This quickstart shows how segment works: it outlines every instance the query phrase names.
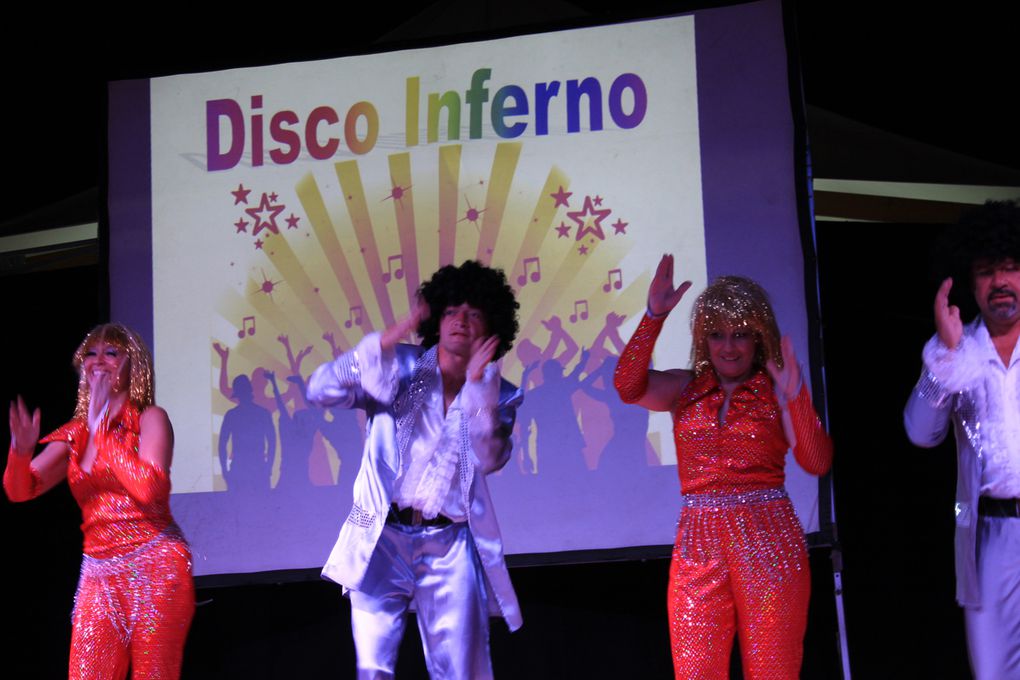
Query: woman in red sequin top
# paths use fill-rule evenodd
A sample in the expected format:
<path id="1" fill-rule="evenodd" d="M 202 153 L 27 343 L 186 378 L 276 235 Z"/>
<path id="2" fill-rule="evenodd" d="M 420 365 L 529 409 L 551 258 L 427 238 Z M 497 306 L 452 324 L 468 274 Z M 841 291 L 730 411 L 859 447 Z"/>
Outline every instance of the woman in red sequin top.
<path id="1" fill-rule="evenodd" d="M 169 502 L 173 432 L 166 412 L 153 404 L 152 360 L 148 350 L 136 333 L 118 324 L 106 324 L 91 331 L 73 356 L 80 380 L 75 418 L 42 440 L 47 446 L 33 458 L 39 440 L 40 412 L 30 413 L 20 397 L 10 407 L 11 444 L 3 484 L 11 501 L 27 501 L 49 490 L 66 478 L 83 513 L 84 557 L 75 602 L 69 678 L 125 678 L 130 666 L 133 678 L 179 678 L 184 643 L 194 610 L 194 593 L 189 549 L 170 513 Z"/>
<path id="2" fill-rule="evenodd" d="M 788 337 L 781 339 L 766 292 L 753 281 L 739 277 L 720 277 L 697 298 L 692 315 L 692 370 L 650 371 L 651 354 L 665 318 L 692 284 L 673 285 L 673 256 L 661 260 L 648 292 L 648 311 L 618 362 L 614 383 L 622 399 L 652 410 L 672 412 L 683 506 L 671 565 L 667 606 L 676 678 L 727 678 L 734 633 L 739 633 L 744 677 L 758 679 L 799 678 L 810 588 L 810 576 L 803 532 L 783 485 L 786 452 L 791 448 L 798 463 L 811 474 L 824 475 L 831 465 L 832 445 L 813 408 Z"/>

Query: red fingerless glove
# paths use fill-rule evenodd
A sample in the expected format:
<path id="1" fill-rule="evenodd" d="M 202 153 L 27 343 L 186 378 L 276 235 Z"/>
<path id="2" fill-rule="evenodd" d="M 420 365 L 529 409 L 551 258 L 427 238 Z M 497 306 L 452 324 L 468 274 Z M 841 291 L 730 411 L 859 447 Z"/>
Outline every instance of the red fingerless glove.
<path id="1" fill-rule="evenodd" d="M 9 450 L 6 468 L 3 477 L 3 485 L 8 498 L 13 502 L 22 502 L 30 500 L 40 495 L 41 481 L 38 475 L 31 467 L 32 456 L 25 456 L 17 454 L 12 445 Z"/>
<path id="2" fill-rule="evenodd" d="M 123 486 L 130 496 L 143 506 L 159 500 L 168 498 L 170 491 L 170 481 L 168 472 L 155 465 L 142 460 L 138 456 L 137 451 L 124 445 L 105 431 L 101 431 L 97 437 L 96 445 L 104 450 L 104 455 L 98 458 L 104 458 L 116 478 Z"/>
<path id="3" fill-rule="evenodd" d="M 820 476 L 828 472 L 831 466 L 833 454 L 833 447 L 831 439 L 823 427 L 812 404 L 806 385 L 802 385 L 797 397 L 787 404 L 796 441 L 794 448 L 794 455 L 798 463 L 809 473 Z"/>
<path id="4" fill-rule="evenodd" d="M 614 375 L 614 385 L 622 401 L 626 403 L 635 403 L 643 397 L 647 389 L 649 367 L 655 343 L 665 321 L 665 317 L 653 318 L 645 314 L 633 336 L 631 337 L 618 361 Z"/>

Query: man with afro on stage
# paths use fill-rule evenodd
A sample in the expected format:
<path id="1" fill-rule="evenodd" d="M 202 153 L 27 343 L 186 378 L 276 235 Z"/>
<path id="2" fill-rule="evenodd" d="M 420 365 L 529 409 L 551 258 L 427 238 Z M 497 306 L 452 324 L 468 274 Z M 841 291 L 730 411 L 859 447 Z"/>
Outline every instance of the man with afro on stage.
<path id="1" fill-rule="evenodd" d="M 468 260 L 459 267 L 445 265 L 420 287 L 417 305 L 408 317 L 382 332 L 369 334 L 352 350 L 319 367 L 309 379 L 308 399 L 320 405 L 363 409 L 367 417 L 367 436 L 360 470 L 354 485 L 353 505 L 322 575 L 343 585 L 350 598 L 359 678 L 392 678 L 409 609 L 415 609 L 429 673 L 433 678 L 492 678 L 487 617 L 501 614 L 514 631 L 523 621 L 504 560 L 501 537 L 485 477 L 507 464 L 516 409 L 524 398 L 521 390 L 501 378 L 495 361 L 511 348 L 518 329 L 517 303 L 503 272 Z M 415 330 L 422 339 L 422 345 L 399 344 L 399 340 Z"/>

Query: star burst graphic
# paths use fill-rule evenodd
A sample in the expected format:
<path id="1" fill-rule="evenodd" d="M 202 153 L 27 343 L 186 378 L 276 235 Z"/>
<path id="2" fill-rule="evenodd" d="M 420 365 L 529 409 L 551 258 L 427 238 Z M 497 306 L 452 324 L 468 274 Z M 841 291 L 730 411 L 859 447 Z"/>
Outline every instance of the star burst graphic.
<path id="1" fill-rule="evenodd" d="M 272 295 L 274 291 L 283 281 L 273 281 L 268 278 L 263 270 L 260 270 L 262 278 L 262 282 L 258 288 L 258 292 L 268 295 L 272 300 Z"/>

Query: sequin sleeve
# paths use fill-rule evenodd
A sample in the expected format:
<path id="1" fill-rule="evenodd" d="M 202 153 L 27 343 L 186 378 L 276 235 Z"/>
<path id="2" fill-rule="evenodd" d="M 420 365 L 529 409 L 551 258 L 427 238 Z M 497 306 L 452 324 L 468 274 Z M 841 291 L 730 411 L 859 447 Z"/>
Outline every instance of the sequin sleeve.
<path id="1" fill-rule="evenodd" d="M 22 502 L 30 500 L 40 495 L 41 479 L 31 467 L 31 456 L 17 454 L 11 446 L 9 450 L 6 468 L 3 477 L 3 483 L 4 489 L 10 501 L 15 502 Z"/>
<path id="2" fill-rule="evenodd" d="M 343 408 L 363 408 L 366 395 L 382 403 L 392 403 L 397 387 L 397 363 L 394 351 L 382 351 L 379 333 L 372 333 L 364 337 L 354 349 L 318 367 L 309 378 L 307 390 L 307 401 L 323 406 L 337 406 Z"/>
<path id="3" fill-rule="evenodd" d="M 648 372 L 655 343 L 663 325 L 665 318 L 652 318 L 646 314 L 628 343 L 618 361 L 614 376 L 614 385 L 622 401 L 626 403 L 636 403 L 644 396 L 648 385 Z"/>
<path id="4" fill-rule="evenodd" d="M 904 428 L 909 439 L 916 447 L 931 448 L 942 442 L 948 434 L 954 394 L 944 388 L 935 376 L 926 367 L 910 396 L 904 411 Z"/>
<path id="5" fill-rule="evenodd" d="M 794 449 L 794 456 L 803 469 L 814 475 L 823 475 L 831 468 L 833 452 L 832 442 L 821 423 L 812 404 L 806 385 L 802 385 L 799 395 L 787 404 L 796 442 Z"/>

